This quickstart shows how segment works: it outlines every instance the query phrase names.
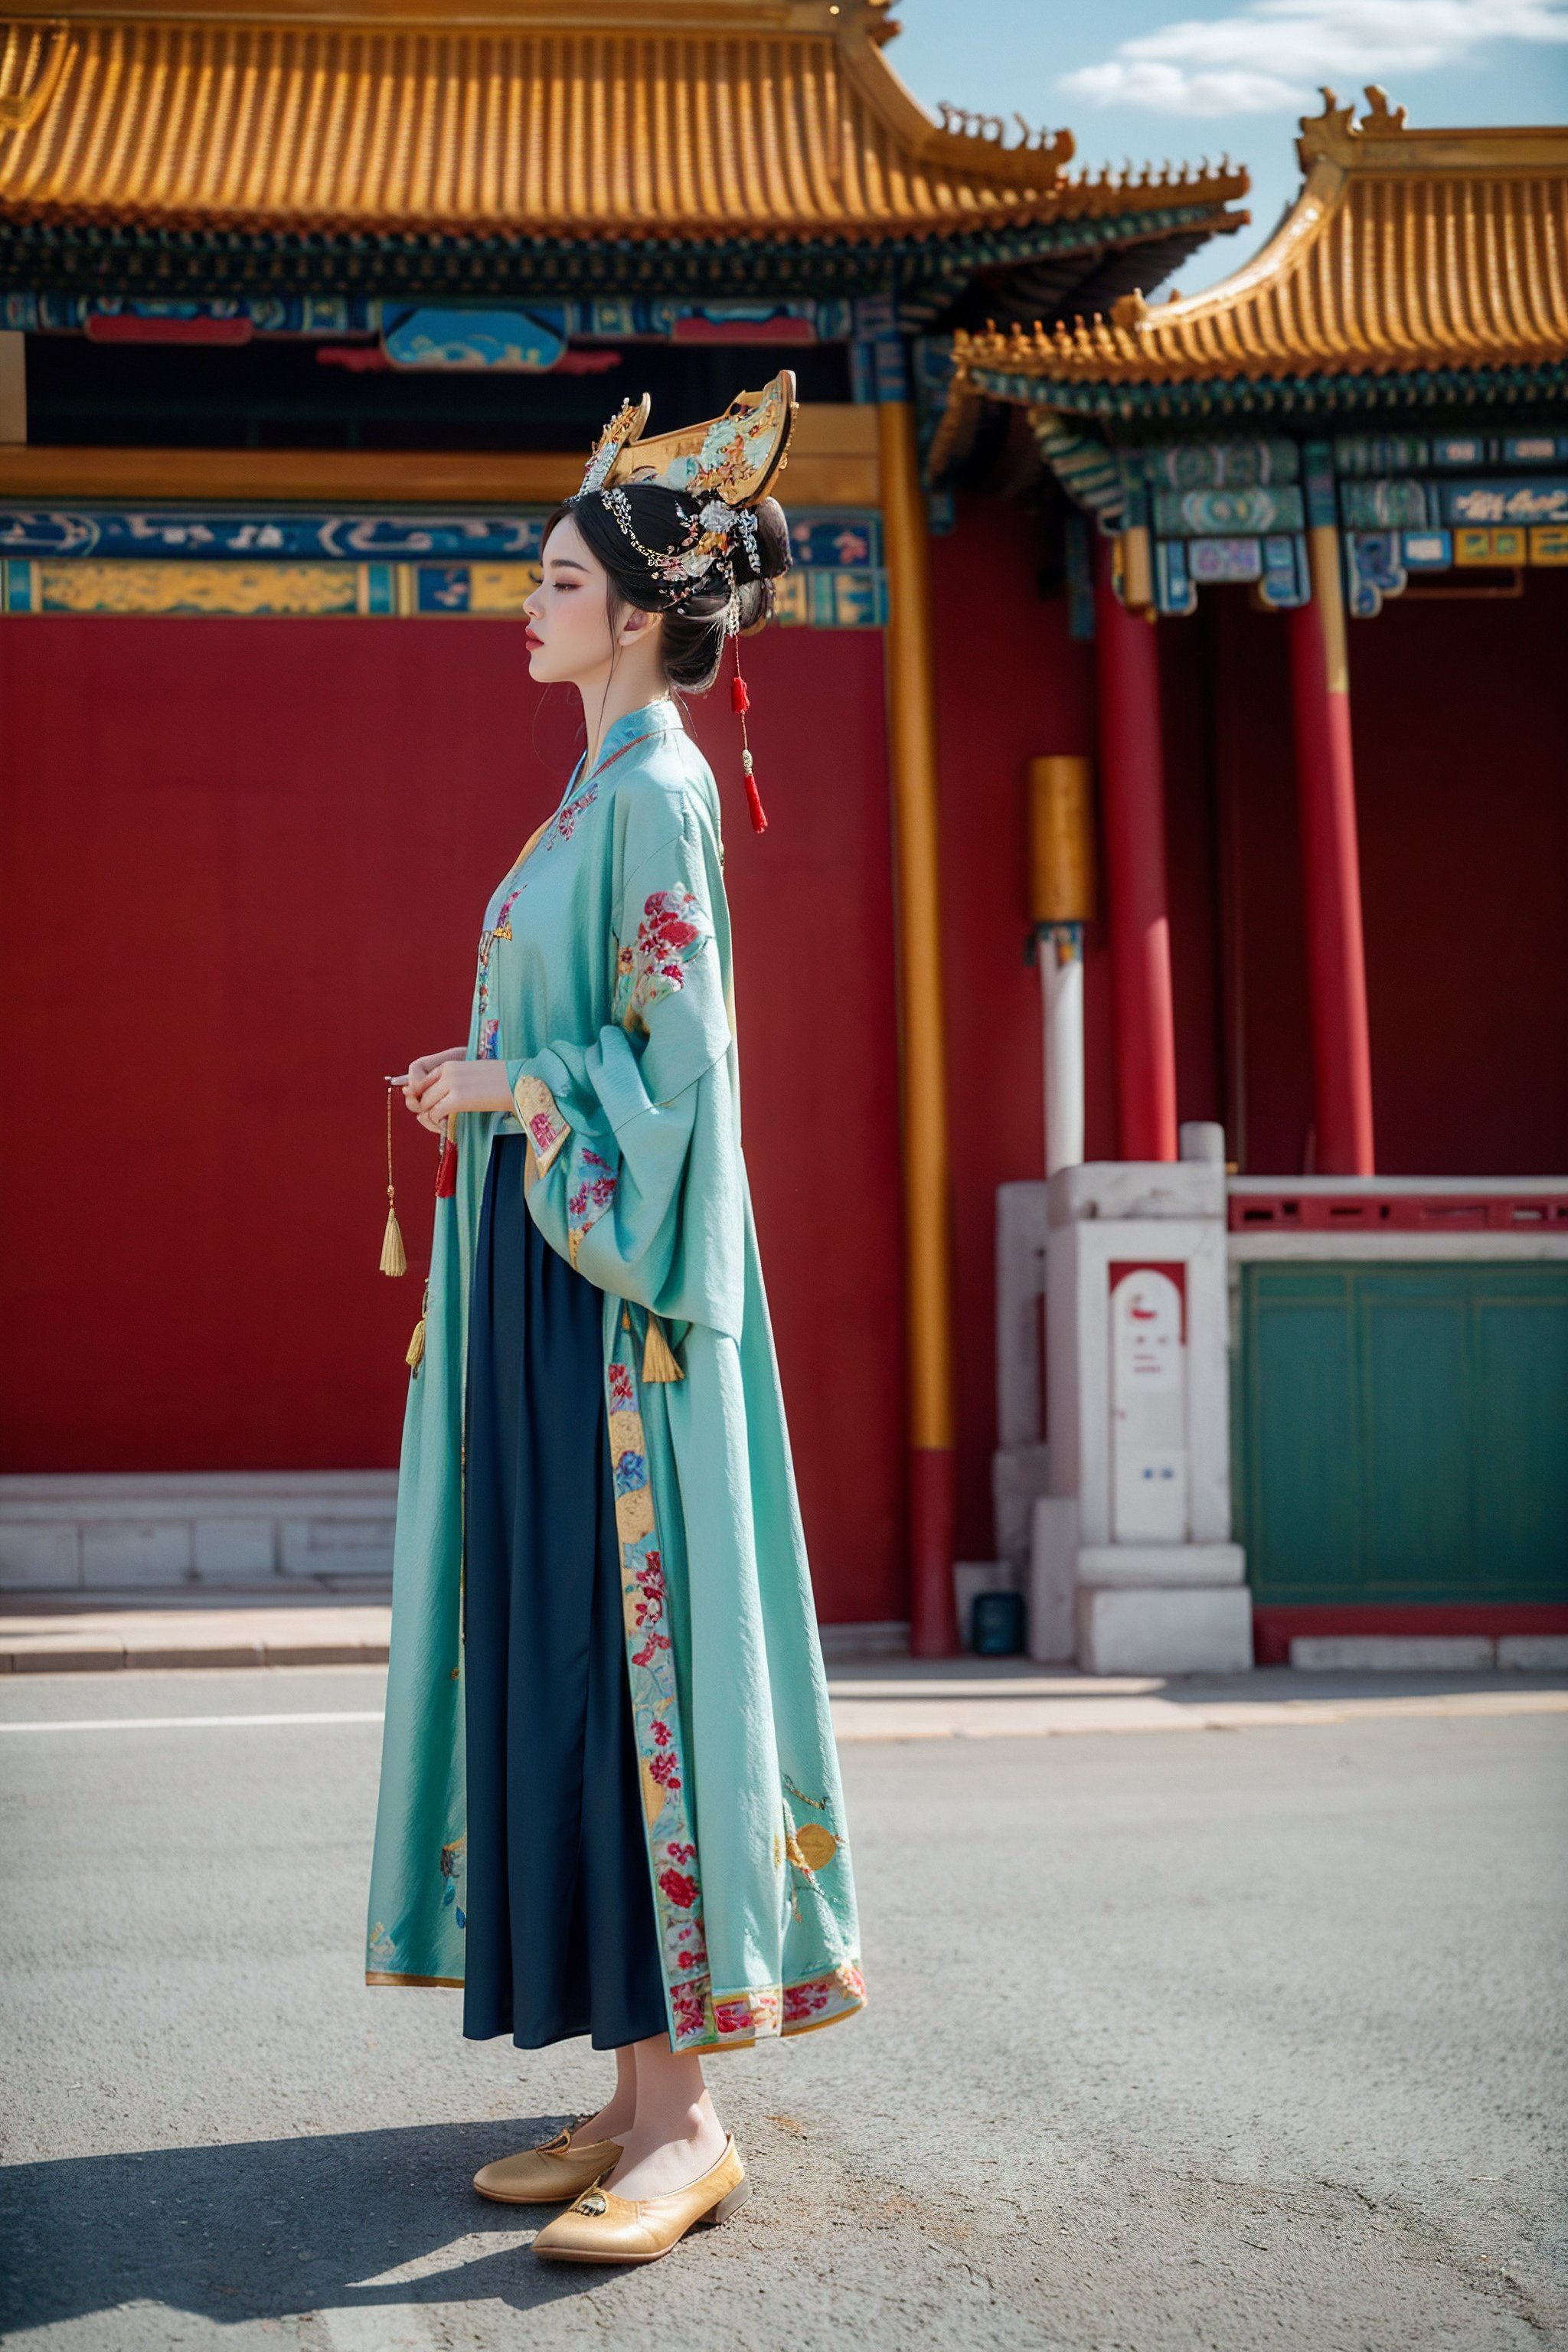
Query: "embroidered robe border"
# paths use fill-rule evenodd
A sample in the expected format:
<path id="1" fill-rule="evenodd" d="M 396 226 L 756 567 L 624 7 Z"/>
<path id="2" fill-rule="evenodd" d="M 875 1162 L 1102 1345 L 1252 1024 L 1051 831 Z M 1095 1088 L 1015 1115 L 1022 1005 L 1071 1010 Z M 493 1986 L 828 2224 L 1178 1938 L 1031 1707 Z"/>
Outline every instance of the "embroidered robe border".
<path id="1" fill-rule="evenodd" d="M 609 1441 L 622 1570 L 623 1605 L 632 1715 L 671 2045 L 679 2052 L 747 2048 L 762 2038 L 812 2031 L 858 2012 L 867 1999 L 860 1969 L 851 1961 L 798 1982 L 712 1993 L 703 1930 L 700 1857 L 687 1800 L 685 1749 L 665 1592 L 663 1556 L 643 1424 L 636 1330 L 623 1304 L 606 1373 Z"/>
<path id="2" fill-rule="evenodd" d="M 616 1321 L 615 1348 L 606 1367 L 607 1423 L 622 1575 L 623 1607 L 632 1715 L 670 2038 L 675 2050 L 707 2047 L 715 2042 L 696 1842 L 686 1795 L 687 1773 L 671 1639 L 668 1628 L 663 1557 L 647 1458 L 629 1310 L 624 1306 Z"/>

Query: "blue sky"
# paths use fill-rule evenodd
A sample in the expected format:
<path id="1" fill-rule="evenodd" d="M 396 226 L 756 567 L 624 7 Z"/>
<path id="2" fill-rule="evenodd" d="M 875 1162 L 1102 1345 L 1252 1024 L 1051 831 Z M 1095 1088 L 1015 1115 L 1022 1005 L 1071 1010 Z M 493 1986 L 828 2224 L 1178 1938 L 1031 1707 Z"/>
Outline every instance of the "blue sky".
<path id="1" fill-rule="evenodd" d="M 1179 274 L 1180 291 L 1194 292 L 1237 266 L 1264 241 L 1300 184 L 1293 143 L 1300 114 L 1321 110 L 1318 85 L 1330 83 L 1343 105 L 1373 80 L 1406 107 L 1412 125 L 1555 122 L 1568 119 L 1568 0 L 900 0 L 902 33 L 885 52 L 889 62 L 928 108 L 945 99 L 962 107 L 1073 130 L 1082 163 L 1196 161 L 1227 152 L 1252 170 L 1251 228 L 1210 243 Z"/>

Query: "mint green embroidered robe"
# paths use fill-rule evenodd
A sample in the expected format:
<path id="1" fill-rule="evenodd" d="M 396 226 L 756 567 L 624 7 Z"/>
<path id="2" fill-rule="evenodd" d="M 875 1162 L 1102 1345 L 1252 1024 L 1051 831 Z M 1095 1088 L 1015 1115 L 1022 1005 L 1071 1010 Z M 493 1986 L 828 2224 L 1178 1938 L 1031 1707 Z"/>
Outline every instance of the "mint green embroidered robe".
<path id="1" fill-rule="evenodd" d="M 609 731 L 594 773 L 571 783 L 554 817 L 499 889 L 485 918 L 468 1053 L 505 1062 L 515 1112 L 460 1118 L 456 1194 L 437 1203 L 424 1359 L 410 1379 L 398 1498 L 391 1655 L 366 1969 L 371 1983 L 462 1982 L 465 1813 L 461 1605 L 461 1457 L 468 1289 L 490 1140 L 521 1126 L 531 1142 L 530 1212 L 547 1241 L 604 1292 L 605 1377 L 633 1717 L 671 2039 L 678 2049 L 731 2047 L 830 2022 L 864 2005 L 850 1859 L 785 1425 L 742 1158 L 717 791 L 706 763 L 668 700 L 629 715 Z M 650 1313 L 671 1347 L 683 1379 L 644 1378 Z"/>

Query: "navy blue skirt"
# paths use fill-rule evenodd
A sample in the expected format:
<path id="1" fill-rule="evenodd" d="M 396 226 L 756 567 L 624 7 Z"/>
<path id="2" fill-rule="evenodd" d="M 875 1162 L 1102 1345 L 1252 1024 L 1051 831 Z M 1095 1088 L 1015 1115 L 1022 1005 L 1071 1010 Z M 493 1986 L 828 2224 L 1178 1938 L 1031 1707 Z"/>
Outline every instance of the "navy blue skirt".
<path id="1" fill-rule="evenodd" d="M 523 2048 L 587 2034 L 603 2049 L 668 2032 L 630 1708 L 604 1386 L 603 1295 L 546 1244 L 527 1212 L 524 1195 L 525 1139 L 496 1139 L 487 1173 L 471 1289 L 467 1400 L 465 1665 L 468 1818 L 464 2035 L 475 2039 L 508 2033 Z"/>

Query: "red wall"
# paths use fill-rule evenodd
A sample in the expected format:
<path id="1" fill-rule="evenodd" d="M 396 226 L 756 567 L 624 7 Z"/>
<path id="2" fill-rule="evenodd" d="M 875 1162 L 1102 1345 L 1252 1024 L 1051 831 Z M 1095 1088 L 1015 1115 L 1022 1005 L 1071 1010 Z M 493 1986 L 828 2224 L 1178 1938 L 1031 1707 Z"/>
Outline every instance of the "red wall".
<path id="1" fill-rule="evenodd" d="M 1002 501 L 960 500 L 957 530 L 931 542 L 942 796 L 942 867 L 951 1127 L 954 1166 L 959 1557 L 982 1559 L 994 1555 L 989 1470 L 995 1443 L 994 1255 L 995 1189 L 1002 1181 L 1041 1178 L 1044 1163 L 1040 982 L 1024 950 L 1030 936 L 1024 764 L 1031 756 L 1093 751 L 1093 648 L 1068 642 L 1064 602 L 1042 603 L 1037 585 L 1037 557 L 1029 519 Z M 1091 1159 L 1114 1152 L 1108 963 L 1101 924 L 1090 926 L 1086 950 L 1087 1150 Z"/>
<path id="2" fill-rule="evenodd" d="M 1352 700 L 1362 855 L 1378 1167 L 1397 1173 L 1563 1173 L 1568 1164 L 1568 574 L 1531 569 L 1521 599 L 1393 599 L 1375 621 L 1351 625 Z"/>
<path id="3" fill-rule="evenodd" d="M 383 1073 L 464 1034 L 479 916 L 493 882 L 555 799 L 575 749 L 573 706 L 539 705 L 511 624 L 26 619 L 0 626 L 0 770 L 7 898 L 0 966 L 17 1138 L 4 1173 L 10 1267 L 0 1463 L 12 1471 L 356 1467 L 395 1463 L 405 1377 L 402 1359 L 427 1253 L 432 1145 L 397 1113 L 399 1197 L 415 1279 L 392 1285 L 374 1270 L 383 1219 Z M 728 710 L 700 714 L 728 807 L 747 1146 L 820 1599 L 830 1620 L 901 1615 L 904 1411 L 892 937 L 879 635 L 784 631 L 748 646 L 759 772 L 773 825 L 761 840 L 746 825 Z"/>
<path id="4" fill-rule="evenodd" d="M 575 749 L 574 706 L 531 688 L 509 623 L 26 621 L 0 627 L 0 773 L 9 898 L 0 950 L 14 1089 L 36 1139 L 4 1171 L 12 1269 L 0 1461 L 9 1470 L 347 1467 L 394 1462 L 416 1286 L 380 1278 L 382 1072 L 463 1032 L 478 916 L 492 882 L 554 799 Z M 893 940 L 879 635 L 814 631 L 770 634 L 747 647 L 768 835 L 744 824 L 728 710 L 698 705 L 698 725 L 726 793 L 748 1154 L 821 1604 L 829 1621 L 901 1616 L 905 1405 Z M 1534 572 L 1521 602 L 1395 603 L 1351 636 L 1380 1164 L 1405 1172 L 1558 1171 L 1568 1165 L 1568 838 L 1561 746 L 1568 738 L 1568 579 Z M 958 530 L 931 542 L 942 779 L 942 887 L 954 1173 L 960 1556 L 991 1553 L 994 1188 L 1042 1171 L 1039 994 L 1027 940 L 1023 763 L 1034 753 L 1093 750 L 1092 648 L 1068 642 L 1063 604 L 1040 601 L 1030 522 L 1002 502 L 961 503 Z M 1222 1118 L 1249 1171 L 1299 1172 L 1312 1114 L 1284 625 L 1224 591 L 1161 633 L 1180 1117 Z M 1104 927 L 1087 942 L 1088 1156 L 1115 1153 Z M 405 1121 L 396 1132 L 405 1230 L 420 1272 L 431 1153 Z"/>
<path id="5" fill-rule="evenodd" d="M 1350 624 L 1351 682 L 1378 1169 L 1394 1174 L 1558 1173 L 1568 1168 L 1568 577 L 1537 569 L 1519 599 L 1408 595 L 1389 602 L 1376 619 Z M 1173 919 L 1183 1117 L 1205 1116 L 1200 1032 L 1219 1037 L 1212 1089 L 1222 1099 L 1232 1154 L 1249 1173 L 1301 1173 L 1310 1164 L 1313 1112 L 1296 798 L 1285 625 L 1234 590 L 1205 593 L 1193 619 L 1162 625 Z M 1199 832 L 1212 824 L 1219 888 L 1206 912 Z"/>

